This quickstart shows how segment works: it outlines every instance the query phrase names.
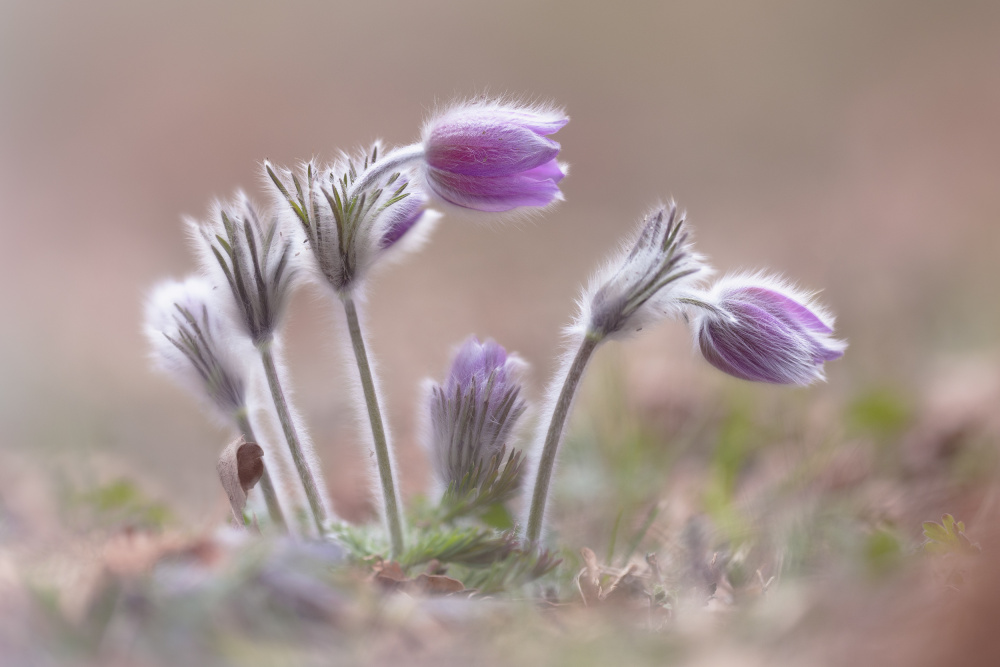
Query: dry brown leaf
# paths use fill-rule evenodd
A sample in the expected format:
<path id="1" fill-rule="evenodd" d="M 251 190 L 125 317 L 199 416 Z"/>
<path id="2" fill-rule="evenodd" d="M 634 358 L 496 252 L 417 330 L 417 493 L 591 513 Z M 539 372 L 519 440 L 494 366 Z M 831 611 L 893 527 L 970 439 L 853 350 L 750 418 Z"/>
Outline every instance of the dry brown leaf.
<path id="1" fill-rule="evenodd" d="M 380 561 L 373 565 L 374 580 L 388 590 L 394 590 L 408 580 L 399 563 L 395 561 Z"/>
<path id="2" fill-rule="evenodd" d="M 243 512 L 247 502 L 247 494 L 260 479 L 264 472 L 263 449 L 255 443 L 249 443 L 241 436 L 224 449 L 217 463 L 217 470 L 220 480 L 230 502 L 236 524 L 244 527 Z"/>
<path id="3" fill-rule="evenodd" d="M 421 593 L 427 595 L 446 595 L 466 590 L 464 584 L 459 580 L 443 575 L 431 575 L 423 573 L 406 583 L 405 588 L 408 591 Z"/>
<path id="4" fill-rule="evenodd" d="M 385 561 L 379 560 L 372 565 L 373 579 L 386 590 L 401 590 L 412 594 L 435 595 L 446 595 L 467 590 L 462 582 L 456 579 L 442 575 L 423 573 L 412 579 L 407 577 L 399 563 L 394 561 Z"/>

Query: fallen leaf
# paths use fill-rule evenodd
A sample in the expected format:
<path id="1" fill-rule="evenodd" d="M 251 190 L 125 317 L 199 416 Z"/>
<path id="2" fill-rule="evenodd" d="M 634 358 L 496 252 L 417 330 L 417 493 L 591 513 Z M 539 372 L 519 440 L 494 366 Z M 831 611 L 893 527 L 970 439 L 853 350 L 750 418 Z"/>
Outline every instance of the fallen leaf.
<path id="1" fill-rule="evenodd" d="M 431 575 L 423 573 L 406 583 L 404 587 L 407 590 L 421 593 L 427 595 L 446 595 L 466 590 L 464 584 L 459 580 L 443 575 Z"/>
<path id="2" fill-rule="evenodd" d="M 235 522 L 240 526 L 244 526 L 243 512 L 247 502 L 247 493 L 257 484 L 264 472 L 263 449 L 255 443 L 249 443 L 241 436 L 224 449 L 217 463 L 217 470 L 220 480 L 230 502 Z"/>
<path id="3" fill-rule="evenodd" d="M 388 590 L 394 590 L 408 580 L 399 563 L 395 561 L 380 561 L 373 566 L 374 576 L 374 580 Z"/>

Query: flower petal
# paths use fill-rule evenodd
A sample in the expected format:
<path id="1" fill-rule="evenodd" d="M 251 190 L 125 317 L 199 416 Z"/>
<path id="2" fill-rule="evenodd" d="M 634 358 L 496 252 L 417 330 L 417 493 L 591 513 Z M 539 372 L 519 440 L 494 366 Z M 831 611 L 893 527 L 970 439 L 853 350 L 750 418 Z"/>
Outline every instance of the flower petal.
<path id="1" fill-rule="evenodd" d="M 545 206 L 562 197 L 561 193 L 555 181 L 542 173 L 531 171 L 507 176 L 497 177 L 467 176 L 430 168 L 427 177 L 428 184 L 442 199 L 459 206 L 486 212 L 501 212 L 524 206 Z M 543 171 L 548 172 L 552 168 L 545 164 Z"/>
<path id="2" fill-rule="evenodd" d="M 455 121 L 435 127 L 426 142 L 425 158 L 431 167 L 459 174 L 494 177 L 508 175 L 532 169 L 557 157 L 560 147 L 558 143 L 542 136 L 530 129 L 519 125 L 500 122 L 488 122 L 463 116 Z"/>

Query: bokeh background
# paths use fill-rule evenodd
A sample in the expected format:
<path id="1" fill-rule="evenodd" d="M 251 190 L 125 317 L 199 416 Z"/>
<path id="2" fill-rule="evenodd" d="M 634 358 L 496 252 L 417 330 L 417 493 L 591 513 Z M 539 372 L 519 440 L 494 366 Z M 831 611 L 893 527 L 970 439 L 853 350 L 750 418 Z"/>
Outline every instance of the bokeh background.
<path id="1" fill-rule="evenodd" d="M 181 215 L 203 216 L 213 198 L 244 188 L 263 200 L 258 164 L 265 157 L 284 164 L 385 138 L 390 143 L 412 142 L 429 111 L 457 97 L 502 92 L 564 105 L 573 120 L 558 136 L 573 171 L 564 182 L 566 202 L 532 221 L 499 227 L 448 216 L 425 251 L 378 275 L 370 295 L 370 344 L 380 364 L 406 495 L 424 490 L 429 474 L 414 433 L 421 378 L 442 376 L 452 348 L 469 333 L 493 337 L 531 362 L 531 394 L 540 396 L 581 285 L 651 204 L 674 196 L 688 212 L 701 248 L 721 271 L 768 266 L 822 292 L 851 346 L 845 359 L 829 366 L 829 383 L 804 390 L 753 387 L 774 406 L 838 405 L 859 392 L 886 389 L 905 399 L 953 368 L 996 383 L 1000 271 L 1000 4 L 993 2 L 620 2 L 521 0 L 494 2 L 75 2 L 2 0 L 0 14 L 0 474 L 10 517 L 32 517 L 36 530 L 60 514 L 60 494 L 126 476 L 185 523 L 216 522 L 226 511 L 213 462 L 230 435 L 209 422 L 188 397 L 150 369 L 140 323 L 144 295 L 156 281 L 196 269 L 182 230 Z M 286 343 L 296 396 L 322 458 L 338 509 L 353 519 L 370 513 L 351 403 L 330 303 L 307 290 L 296 296 Z M 601 353 L 584 394 L 595 403 L 608 376 L 636 403 L 666 409 L 743 390 L 696 357 L 683 324 L 674 321 Z"/>

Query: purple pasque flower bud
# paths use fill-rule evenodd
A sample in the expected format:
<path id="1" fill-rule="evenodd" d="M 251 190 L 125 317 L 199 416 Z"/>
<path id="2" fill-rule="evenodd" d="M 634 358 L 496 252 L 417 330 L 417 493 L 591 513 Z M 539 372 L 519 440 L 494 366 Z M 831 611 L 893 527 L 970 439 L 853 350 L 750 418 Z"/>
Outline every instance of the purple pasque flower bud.
<path id="1" fill-rule="evenodd" d="M 223 421 L 231 421 L 233 414 L 245 408 L 246 386 L 245 368 L 235 349 L 239 344 L 235 323 L 228 318 L 220 300 L 220 296 L 209 281 L 200 277 L 191 277 L 183 282 L 169 280 L 156 285 L 146 303 L 144 329 L 151 346 L 154 365 L 190 391 L 204 398 Z"/>
<path id="2" fill-rule="evenodd" d="M 525 364 L 518 356 L 508 354 L 502 346 L 491 340 L 482 343 L 474 336 L 467 339 L 457 351 L 448 376 L 443 385 L 430 384 L 430 446 L 436 478 L 446 487 L 459 483 L 466 475 L 500 457 L 512 438 L 518 421 L 527 408 L 526 403 L 521 397 L 521 375 Z"/>
<path id="3" fill-rule="evenodd" d="M 338 161 L 324 168 L 310 161 L 296 172 L 274 167 L 265 160 L 264 169 L 276 187 L 283 205 L 288 207 L 304 233 L 313 258 L 315 271 L 339 294 L 349 294 L 390 249 L 394 255 L 401 249 L 414 250 L 425 240 L 441 214 L 426 208 L 427 197 L 412 181 L 412 177 L 403 160 L 398 164 L 390 158 L 384 161 L 382 146 L 377 142 L 365 153 L 354 156 L 342 155 Z"/>
<path id="4" fill-rule="evenodd" d="M 632 242 L 625 245 L 621 253 L 593 278 L 582 302 L 586 306 L 579 321 L 596 340 L 627 335 L 678 311 L 680 306 L 679 297 L 687 292 L 701 277 L 710 271 L 702 257 L 691 248 L 683 212 L 679 214 L 675 202 L 666 207 L 658 207 L 643 219 Z"/>
<path id="5" fill-rule="evenodd" d="M 741 379 L 769 383 L 806 385 L 825 378 L 823 364 L 842 357 L 847 343 L 832 337 L 834 318 L 821 306 L 815 303 L 812 295 L 797 289 L 778 277 L 761 274 L 725 276 L 701 299 L 692 299 L 688 302 L 702 307 L 691 322 L 701 350 L 707 361 L 720 370 Z"/>
<path id="6" fill-rule="evenodd" d="M 501 212 L 520 207 L 543 207 L 563 198 L 558 184 L 565 175 L 564 167 L 556 161 L 561 145 L 547 137 L 562 128 L 570 120 L 561 109 L 524 106 L 495 100 L 456 105 L 429 120 L 423 128 L 424 178 L 428 188 L 443 200 L 459 206 L 486 212 Z"/>

